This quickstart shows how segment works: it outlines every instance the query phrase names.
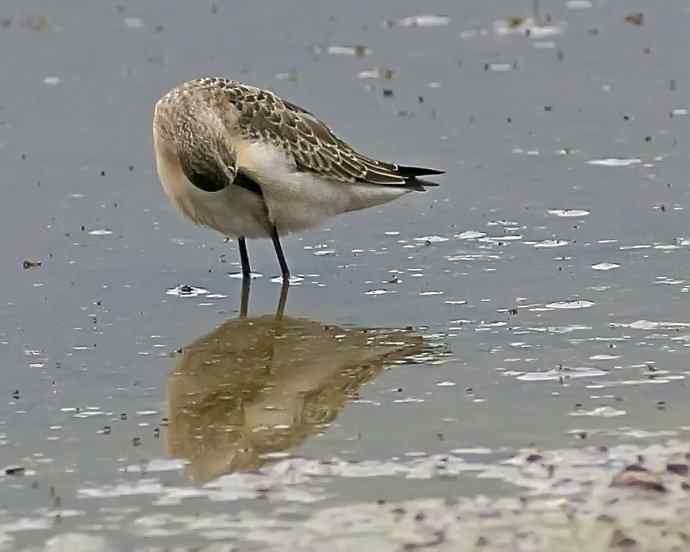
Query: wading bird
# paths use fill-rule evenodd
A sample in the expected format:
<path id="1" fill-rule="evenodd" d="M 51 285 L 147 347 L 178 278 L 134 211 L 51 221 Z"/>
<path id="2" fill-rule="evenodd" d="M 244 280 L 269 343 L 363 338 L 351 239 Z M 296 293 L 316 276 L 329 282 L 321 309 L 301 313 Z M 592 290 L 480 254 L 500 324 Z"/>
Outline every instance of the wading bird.
<path id="1" fill-rule="evenodd" d="M 384 162 L 362 155 L 338 137 L 314 115 L 268 91 L 223 78 L 203 78 L 187 82 L 171 90 L 156 103 L 153 124 L 154 143 L 158 175 L 168 197 L 184 216 L 195 223 L 207 226 L 238 240 L 243 276 L 247 280 L 251 273 L 246 244 L 246 238 L 272 238 L 284 281 L 289 281 L 289 271 L 280 242 L 279 236 L 316 226 L 328 217 L 385 203 L 412 191 L 423 191 L 425 186 L 435 185 L 417 177 L 439 174 L 443 171 Z"/>

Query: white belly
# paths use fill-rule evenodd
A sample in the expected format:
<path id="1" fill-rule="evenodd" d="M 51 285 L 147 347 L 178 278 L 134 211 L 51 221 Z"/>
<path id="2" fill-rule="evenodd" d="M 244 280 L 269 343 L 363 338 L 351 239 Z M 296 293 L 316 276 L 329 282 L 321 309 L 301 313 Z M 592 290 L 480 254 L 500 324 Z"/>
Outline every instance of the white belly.
<path id="1" fill-rule="evenodd" d="M 295 170 L 280 151 L 269 146 L 258 144 L 245 144 L 238 147 L 238 167 L 260 185 L 264 197 L 233 184 L 218 192 L 206 192 L 196 187 L 186 178 L 176 157 L 163 155 L 162 148 L 156 148 L 157 169 L 164 191 L 170 200 L 186 218 L 197 224 L 208 226 L 229 237 L 270 238 L 274 224 L 280 235 L 303 230 L 320 225 L 326 219 L 341 213 L 365 208 L 388 202 L 411 191 L 404 187 L 346 183 Z"/>
<path id="2" fill-rule="evenodd" d="M 184 216 L 194 223 L 210 227 L 229 237 L 265 238 L 271 236 L 271 225 L 264 201 L 259 195 L 240 187 L 232 185 L 218 192 L 206 192 L 196 187 L 186 178 L 177 160 L 157 155 L 157 168 L 163 189 L 170 200 Z"/>
<path id="3" fill-rule="evenodd" d="M 280 234 L 302 230 L 319 225 L 327 218 L 342 213 L 378 205 L 392 200 L 410 191 L 409 189 L 392 186 L 353 184 L 325 178 L 306 172 L 297 172 L 280 151 L 270 146 L 255 143 L 242 145 L 238 150 L 238 161 L 240 168 L 260 184 L 271 222 L 275 224 Z"/>

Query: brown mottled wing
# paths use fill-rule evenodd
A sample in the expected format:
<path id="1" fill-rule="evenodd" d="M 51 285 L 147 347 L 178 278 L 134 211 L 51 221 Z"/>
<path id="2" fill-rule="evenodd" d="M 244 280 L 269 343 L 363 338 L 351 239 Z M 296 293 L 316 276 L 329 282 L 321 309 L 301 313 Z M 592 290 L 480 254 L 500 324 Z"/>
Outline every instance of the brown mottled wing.
<path id="1" fill-rule="evenodd" d="M 409 167 L 375 160 L 360 154 L 339 138 L 325 125 L 310 113 L 295 105 L 280 99 L 271 92 L 242 86 L 244 93 L 237 94 L 231 99 L 240 112 L 240 127 L 246 129 L 247 138 L 266 140 L 281 148 L 294 159 L 297 169 L 346 182 L 399 186 L 422 190 L 424 185 L 436 185 L 428 182 L 417 180 L 417 176 L 439 174 L 443 171 L 414 167 Z"/>

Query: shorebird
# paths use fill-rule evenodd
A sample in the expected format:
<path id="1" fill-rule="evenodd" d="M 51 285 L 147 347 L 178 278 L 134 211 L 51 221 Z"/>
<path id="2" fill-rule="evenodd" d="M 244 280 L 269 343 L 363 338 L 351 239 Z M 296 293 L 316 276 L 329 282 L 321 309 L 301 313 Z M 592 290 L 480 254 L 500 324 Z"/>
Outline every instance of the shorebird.
<path id="1" fill-rule="evenodd" d="M 436 184 L 419 179 L 420 176 L 442 174 L 444 171 L 385 162 L 362 155 L 332 132 L 330 128 L 312 114 L 269 91 L 224 78 L 201 78 L 183 83 L 166 94 L 155 105 L 153 131 L 157 171 L 165 193 L 183 215 L 194 223 L 207 226 L 238 240 L 243 277 L 246 281 L 251 275 L 246 238 L 272 238 L 284 282 L 288 282 L 290 275 L 279 236 L 316 226 L 328 217 L 385 203 L 412 191 L 421 191 Z"/>

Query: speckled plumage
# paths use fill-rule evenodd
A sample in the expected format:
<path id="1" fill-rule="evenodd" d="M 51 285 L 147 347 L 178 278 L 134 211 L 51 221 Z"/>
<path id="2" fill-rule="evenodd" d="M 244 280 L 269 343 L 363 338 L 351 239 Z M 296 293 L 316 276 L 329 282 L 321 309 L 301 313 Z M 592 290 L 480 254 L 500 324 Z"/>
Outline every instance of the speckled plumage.
<path id="1" fill-rule="evenodd" d="M 404 166 L 372 159 L 357 152 L 308 111 L 280 98 L 272 92 L 222 78 L 202 78 L 187 82 L 171 90 L 157 102 L 154 115 L 154 140 L 158 173 L 167 195 L 186 217 L 197 223 L 209 226 L 231 237 L 273 237 L 317 225 L 327 217 L 384 203 L 414 190 L 421 191 L 430 183 L 418 180 L 418 176 L 442 173 L 435 170 Z"/>

